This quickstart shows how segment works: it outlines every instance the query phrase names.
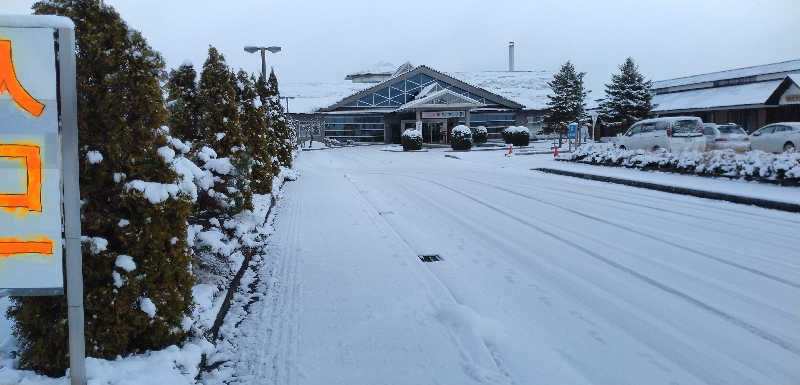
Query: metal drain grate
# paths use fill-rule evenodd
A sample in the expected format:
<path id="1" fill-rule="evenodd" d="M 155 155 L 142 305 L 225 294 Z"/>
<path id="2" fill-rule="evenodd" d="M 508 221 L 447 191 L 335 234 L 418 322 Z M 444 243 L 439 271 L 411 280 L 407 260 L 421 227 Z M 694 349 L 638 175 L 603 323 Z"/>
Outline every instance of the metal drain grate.
<path id="1" fill-rule="evenodd" d="M 433 254 L 429 255 L 418 255 L 419 259 L 423 262 L 433 262 L 442 261 L 441 257 L 437 254 Z"/>

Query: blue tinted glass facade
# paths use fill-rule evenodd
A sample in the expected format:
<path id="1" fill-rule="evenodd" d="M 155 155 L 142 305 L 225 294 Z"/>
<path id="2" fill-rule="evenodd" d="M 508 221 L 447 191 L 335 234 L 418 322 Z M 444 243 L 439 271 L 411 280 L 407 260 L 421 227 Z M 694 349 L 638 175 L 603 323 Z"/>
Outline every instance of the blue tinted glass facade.
<path id="1" fill-rule="evenodd" d="M 485 126 L 487 129 L 488 139 L 502 139 L 502 131 L 507 127 L 515 125 L 516 114 L 512 112 L 476 113 L 474 112 L 470 114 L 470 126 L 472 127 Z M 459 118 L 459 124 L 465 124 L 465 118 Z"/>
<path id="2" fill-rule="evenodd" d="M 417 74 L 404 80 L 398 81 L 376 91 L 344 105 L 346 107 L 397 107 L 413 100 L 419 93 L 424 88 L 432 84 L 437 83 L 440 87 L 448 89 L 457 93 L 475 100 L 482 104 L 492 104 L 492 102 L 476 94 L 471 93 L 441 80 L 436 79 L 424 74 Z"/>
<path id="3" fill-rule="evenodd" d="M 341 141 L 346 141 L 350 140 L 360 142 L 384 142 L 384 117 L 377 115 L 370 116 L 356 115 L 354 116 L 340 115 L 334 116 L 325 116 L 325 137 L 332 138 Z"/>

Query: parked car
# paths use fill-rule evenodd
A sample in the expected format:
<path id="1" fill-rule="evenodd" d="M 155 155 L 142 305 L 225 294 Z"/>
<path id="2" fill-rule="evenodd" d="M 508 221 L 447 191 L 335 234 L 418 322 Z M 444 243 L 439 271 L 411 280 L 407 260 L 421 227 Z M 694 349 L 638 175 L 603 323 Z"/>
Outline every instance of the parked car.
<path id="1" fill-rule="evenodd" d="M 767 125 L 752 133 L 750 141 L 753 150 L 761 150 L 767 152 L 794 152 L 800 144 L 800 122 L 782 122 Z"/>
<path id="2" fill-rule="evenodd" d="M 703 126 L 703 134 L 706 140 L 706 149 L 732 149 L 735 151 L 746 151 L 750 150 L 750 139 L 744 130 L 738 125 L 734 123 L 721 124 L 705 123 Z"/>
<path id="3" fill-rule="evenodd" d="M 703 123 L 701 118 L 686 116 L 649 119 L 640 121 L 631 126 L 625 134 L 617 137 L 615 142 L 618 147 L 631 150 L 640 149 L 651 151 L 662 149 L 671 152 L 696 151 L 704 151 L 706 142 L 702 132 Z"/>

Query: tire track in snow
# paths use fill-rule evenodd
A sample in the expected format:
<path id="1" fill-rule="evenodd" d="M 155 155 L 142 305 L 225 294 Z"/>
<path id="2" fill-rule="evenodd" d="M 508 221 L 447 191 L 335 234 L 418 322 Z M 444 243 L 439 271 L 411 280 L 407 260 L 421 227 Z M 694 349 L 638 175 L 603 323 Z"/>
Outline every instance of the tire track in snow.
<path id="1" fill-rule="evenodd" d="M 697 299 L 685 293 L 660 282 L 621 264 L 600 255 L 574 242 L 562 237 L 515 214 L 475 198 L 470 195 L 433 180 L 417 177 L 411 177 L 432 183 L 452 192 L 465 197 L 481 205 L 515 220 L 522 224 L 549 236 L 567 245 L 616 269 L 626 273 L 656 288 L 680 298 L 725 320 L 764 340 L 776 345 L 800 358 L 800 348 L 778 337 L 726 312 Z M 549 202 L 541 202 L 570 211 L 574 211 Z M 502 190 L 506 190 L 492 185 L 487 185 Z M 512 191 L 506 191 L 515 194 L 520 194 Z M 530 199 L 538 201 L 535 197 Z M 484 182 L 475 182 L 482 184 Z"/>
<path id="2" fill-rule="evenodd" d="M 239 348 L 241 362 L 237 364 L 238 372 L 231 383 L 263 383 L 292 385 L 295 381 L 294 358 L 296 354 L 296 337 L 298 325 L 296 311 L 297 295 L 296 256 L 292 249 L 296 244 L 298 219 L 301 208 L 296 197 L 289 197 L 278 202 L 276 217 L 281 216 L 282 227 L 280 231 L 273 232 L 268 241 L 267 252 L 260 257 L 265 261 L 257 273 L 262 276 L 264 295 L 257 317 L 250 317 L 242 327 L 254 329 L 255 335 L 247 339 L 253 346 Z M 241 373 L 241 366 L 245 367 L 246 373 Z"/>
<path id="3" fill-rule="evenodd" d="M 468 342 L 454 330 L 455 326 L 441 319 L 443 314 L 452 313 L 454 308 L 460 307 L 477 314 L 473 309 L 463 303 L 438 275 L 435 271 L 423 263 L 423 268 L 432 281 L 446 293 L 447 300 L 443 302 L 450 302 L 449 308 L 445 308 L 444 304 L 440 301 L 431 300 L 432 307 L 437 309 L 439 321 L 449 329 L 457 347 L 460 351 L 463 359 L 468 363 L 466 370 L 469 375 L 479 381 L 495 384 L 517 384 L 505 369 L 498 351 L 491 348 L 492 344 L 479 335 L 480 343 L 479 350 L 483 350 L 495 367 L 491 368 L 500 375 L 490 374 L 481 373 L 469 349 L 463 346 Z M 419 254 L 412 242 L 402 235 L 398 228 L 385 217 L 380 215 L 380 211 L 373 201 L 369 198 L 349 174 L 345 173 L 344 177 L 351 183 L 362 199 L 372 210 L 371 217 L 380 220 L 397 238 L 403 242 L 408 250 L 413 254 Z M 429 296 L 435 297 L 433 289 L 428 287 Z"/>
<path id="4" fill-rule="evenodd" d="M 466 178 L 457 178 L 462 180 L 482 185 L 547 205 L 590 219 L 631 232 L 636 234 L 683 250 L 718 262 L 736 268 L 749 272 L 780 283 L 800 289 L 800 283 L 794 282 L 772 274 L 734 262 L 726 260 L 708 253 L 688 247 L 672 241 L 654 236 L 643 231 L 638 230 L 631 227 L 614 222 L 567 207 L 506 188 L 479 181 Z"/>

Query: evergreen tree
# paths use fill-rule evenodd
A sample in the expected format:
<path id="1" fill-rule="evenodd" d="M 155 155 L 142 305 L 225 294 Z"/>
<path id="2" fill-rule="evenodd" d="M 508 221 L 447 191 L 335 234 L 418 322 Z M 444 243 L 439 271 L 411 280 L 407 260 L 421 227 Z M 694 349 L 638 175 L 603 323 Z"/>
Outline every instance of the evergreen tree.
<path id="1" fill-rule="evenodd" d="M 652 95 L 649 91 L 653 82 L 644 80 L 644 76 L 640 73 L 632 58 L 628 57 L 623 64 L 619 66 L 620 74 L 612 74 L 611 83 L 606 85 L 605 96 L 600 103 L 600 118 L 604 126 L 615 128 L 617 132 L 625 131 L 635 122 L 645 118 L 649 115 L 652 108 Z"/>
<path id="2" fill-rule="evenodd" d="M 195 69 L 191 64 L 183 64 L 176 70 L 170 71 L 169 78 L 166 88 L 168 92 L 167 103 L 167 110 L 169 113 L 168 123 L 171 135 L 184 141 L 189 141 L 194 142 L 200 140 L 202 137 L 198 127 L 198 113 L 197 90 L 196 80 L 197 76 Z"/>
<path id="3" fill-rule="evenodd" d="M 548 84 L 551 87 L 552 95 L 548 95 L 548 110 L 545 116 L 544 120 L 549 126 L 557 128 L 562 135 L 570 122 L 579 122 L 586 118 L 585 109 L 585 99 L 587 95 L 583 85 L 583 78 L 586 72 L 577 72 L 571 63 L 567 61 L 560 70 Z"/>
<path id="4" fill-rule="evenodd" d="M 273 155 L 270 151 L 270 136 L 268 130 L 268 113 L 265 105 L 257 105 L 256 79 L 241 69 L 237 74 L 238 86 L 237 91 L 240 104 L 240 120 L 242 128 L 252 161 L 251 182 L 253 193 L 266 194 L 271 192 L 272 178 L 278 173 L 271 165 Z"/>
<path id="5" fill-rule="evenodd" d="M 208 51 L 208 57 L 203 66 L 197 93 L 199 128 L 205 144 L 214 149 L 219 157 L 227 157 L 240 149 L 243 144 L 243 140 L 239 124 L 239 117 L 237 105 L 236 84 L 235 76 L 228 67 L 223 56 L 211 45 Z"/>
<path id="6" fill-rule="evenodd" d="M 150 48 L 141 34 L 129 28 L 112 7 L 99 5 L 96 0 L 49 0 L 36 3 L 33 8 L 37 14 L 56 14 L 70 17 L 76 24 L 77 58 L 78 121 L 81 163 L 80 176 L 82 231 L 85 236 L 102 238 L 108 242 L 86 242 L 83 249 L 84 305 L 87 316 L 85 324 L 87 354 L 108 359 L 149 349 L 159 349 L 179 342 L 185 337 L 180 324 L 191 311 L 193 278 L 189 270 L 190 258 L 186 250 L 186 219 L 191 206 L 187 199 L 171 199 L 152 205 L 139 191 L 125 188 L 126 181 L 138 180 L 174 184 L 178 178 L 156 151 L 166 141 L 158 130 L 165 122 L 166 114 L 158 78 L 163 69 L 163 59 Z M 15 320 L 14 333 L 21 346 L 20 366 L 49 375 L 63 375 L 68 365 L 66 306 L 65 297 L 19 297 L 7 313 Z M 86 153 L 90 150 L 100 151 L 104 160 L 95 164 L 88 162 Z"/>
<path id="7" fill-rule="evenodd" d="M 200 216 L 208 219 L 217 217 L 224 218 L 229 217 L 244 209 L 252 209 L 252 192 L 249 186 L 252 161 L 240 122 L 240 97 L 237 93 L 237 76 L 228 68 L 223 55 L 210 45 L 208 52 L 208 57 L 203 66 L 197 93 L 198 113 L 198 127 L 202 137 L 201 144 L 213 149 L 218 158 L 228 158 L 235 170 L 217 176 L 217 182 L 209 195 L 198 200 L 198 204 L 206 213 Z"/>
<path id="8" fill-rule="evenodd" d="M 280 98 L 277 78 L 274 71 L 270 71 L 267 90 L 268 89 L 266 101 L 269 105 L 270 111 L 270 125 L 271 131 L 275 134 L 274 139 L 277 146 L 276 155 L 281 166 L 286 167 L 291 167 L 293 152 L 296 148 L 296 133 L 292 126 L 287 119 L 283 107 L 280 102 Z"/>

